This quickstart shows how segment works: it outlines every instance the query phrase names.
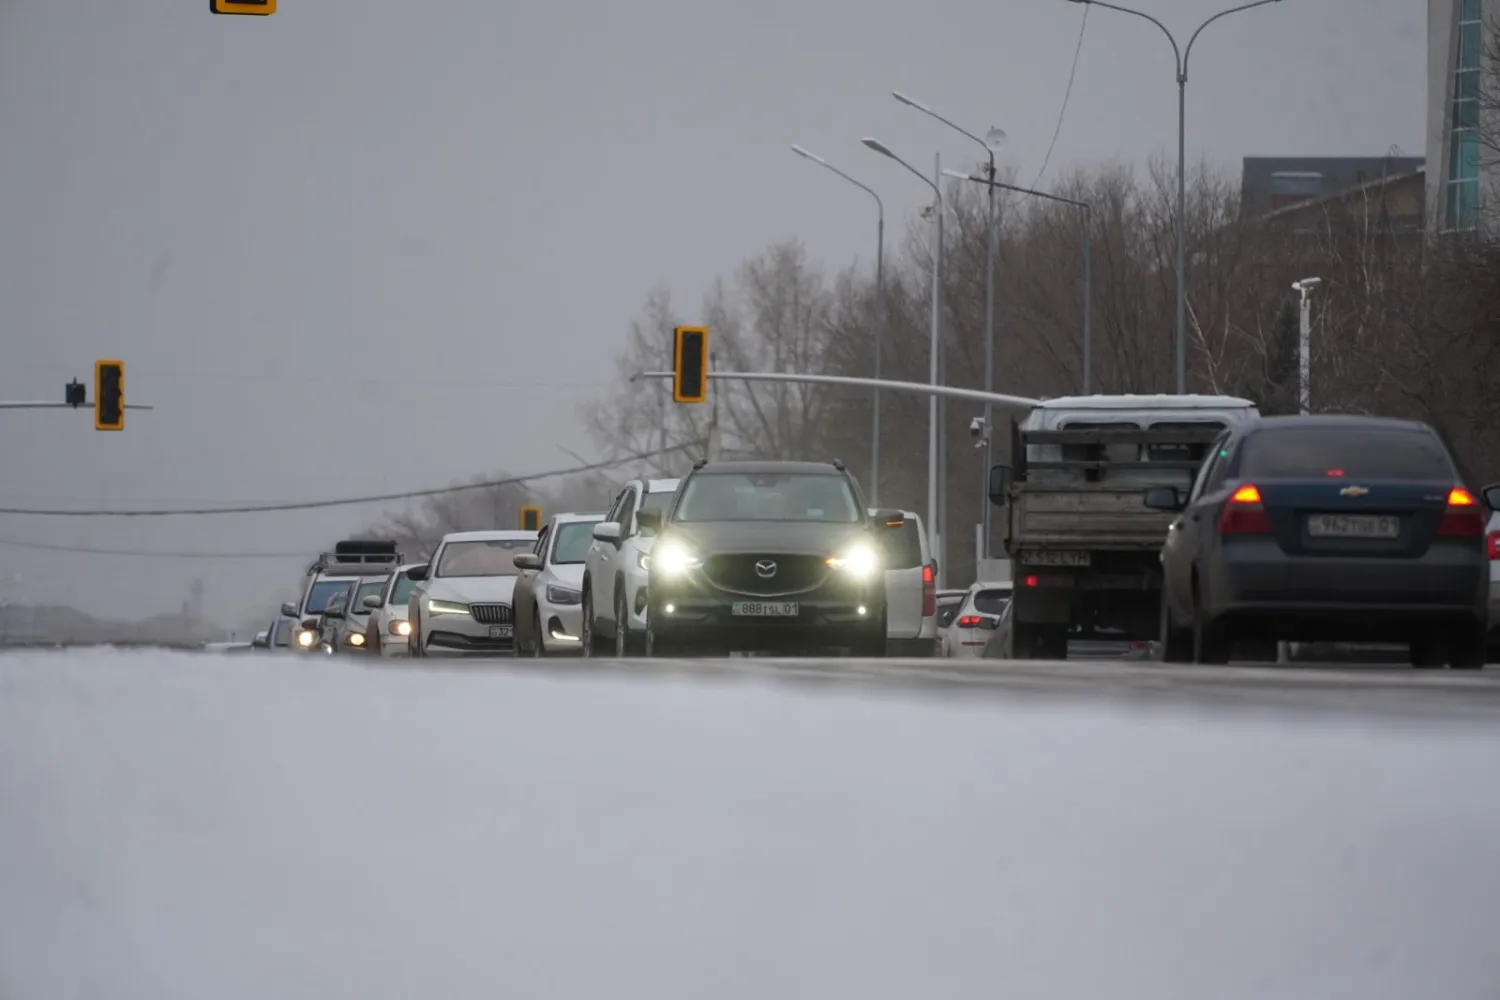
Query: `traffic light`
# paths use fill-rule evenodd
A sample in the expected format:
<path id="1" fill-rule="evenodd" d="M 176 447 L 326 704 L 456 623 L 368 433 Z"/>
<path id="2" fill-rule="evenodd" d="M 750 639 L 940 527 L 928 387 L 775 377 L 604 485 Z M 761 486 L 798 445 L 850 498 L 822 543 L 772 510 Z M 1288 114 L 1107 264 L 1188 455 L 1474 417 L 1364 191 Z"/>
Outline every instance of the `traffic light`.
<path id="1" fill-rule="evenodd" d="M 211 11 L 215 14 L 248 15 L 268 16 L 276 12 L 277 0 L 211 0 Z"/>
<path id="2" fill-rule="evenodd" d="M 702 327 L 678 327 L 674 329 L 673 400 L 678 403 L 703 403 L 706 399 L 709 367 L 708 330 Z"/>
<path id="3" fill-rule="evenodd" d="M 520 530 L 534 532 L 540 531 L 542 511 L 539 506 L 523 506 L 520 510 Z"/>
<path id="4" fill-rule="evenodd" d="M 95 430 L 119 431 L 124 429 L 124 379 L 123 362 L 111 360 L 98 360 L 95 365 Z"/>

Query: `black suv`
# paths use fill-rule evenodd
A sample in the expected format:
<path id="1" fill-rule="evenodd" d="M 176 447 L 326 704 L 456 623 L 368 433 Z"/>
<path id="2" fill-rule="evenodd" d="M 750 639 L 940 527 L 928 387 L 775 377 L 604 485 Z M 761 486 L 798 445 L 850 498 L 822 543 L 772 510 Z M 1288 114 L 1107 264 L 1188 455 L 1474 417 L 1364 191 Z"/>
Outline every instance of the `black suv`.
<path id="1" fill-rule="evenodd" d="M 647 656 L 714 655 L 732 651 L 807 653 L 826 648 L 843 648 L 858 656 L 883 656 L 886 648 L 886 590 L 878 533 L 903 524 L 902 511 L 882 510 L 870 517 L 860 487 L 839 463 L 736 461 L 708 464 L 700 461 L 681 483 L 671 506 L 664 512 L 642 510 L 636 514 L 640 525 L 660 530 L 649 557 Z"/>

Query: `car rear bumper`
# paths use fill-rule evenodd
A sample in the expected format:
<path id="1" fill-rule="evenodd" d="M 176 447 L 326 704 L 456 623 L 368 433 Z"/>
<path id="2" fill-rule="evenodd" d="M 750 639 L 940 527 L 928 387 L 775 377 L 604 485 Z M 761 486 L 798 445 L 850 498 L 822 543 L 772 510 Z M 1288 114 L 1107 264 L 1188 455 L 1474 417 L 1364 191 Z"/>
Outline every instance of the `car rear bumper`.
<path id="1" fill-rule="evenodd" d="M 1456 546 L 1437 544 L 1419 559 L 1287 556 L 1272 540 L 1227 546 L 1207 563 L 1203 586 L 1204 610 L 1210 619 L 1223 615 L 1279 622 L 1300 635 L 1321 631 L 1309 625 L 1316 621 L 1357 628 L 1366 641 L 1377 641 L 1381 635 L 1407 635 L 1413 625 L 1447 622 L 1462 624 L 1485 622 L 1489 613 L 1489 570 L 1482 553 Z"/>

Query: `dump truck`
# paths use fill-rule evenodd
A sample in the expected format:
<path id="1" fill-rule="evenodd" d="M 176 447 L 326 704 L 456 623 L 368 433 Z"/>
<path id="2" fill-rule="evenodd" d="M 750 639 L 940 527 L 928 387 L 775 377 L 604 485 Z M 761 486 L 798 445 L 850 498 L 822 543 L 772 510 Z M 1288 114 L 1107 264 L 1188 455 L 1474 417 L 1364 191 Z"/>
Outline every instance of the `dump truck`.
<path id="1" fill-rule="evenodd" d="M 1006 550 L 1015 569 L 1009 656 L 1017 659 L 1065 659 L 1069 640 L 1157 640 L 1160 629 L 1162 584 L 1160 553 L 1174 515 L 1146 508 L 1143 496 L 1155 486 L 1191 487 L 1211 446 L 1228 427 L 1260 416 L 1253 403 L 1238 397 L 1186 395 L 1100 395 L 1048 399 L 1011 424 L 1011 463 L 989 469 L 988 498 L 1005 511 Z"/>

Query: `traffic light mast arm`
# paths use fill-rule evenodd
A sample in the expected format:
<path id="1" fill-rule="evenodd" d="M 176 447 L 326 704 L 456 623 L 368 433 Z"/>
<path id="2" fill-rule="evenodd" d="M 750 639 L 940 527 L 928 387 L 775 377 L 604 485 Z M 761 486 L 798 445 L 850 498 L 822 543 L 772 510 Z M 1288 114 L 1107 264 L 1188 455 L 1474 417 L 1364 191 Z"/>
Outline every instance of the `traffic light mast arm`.
<path id="1" fill-rule="evenodd" d="M 65 402 L 49 401 L 0 401 L 0 409 L 37 409 L 58 408 L 79 409 L 88 408 L 91 412 L 95 403 L 91 398 L 79 407 L 74 407 Z M 123 409 L 136 410 L 154 410 L 154 405 L 132 404 L 125 404 Z"/>
<path id="2" fill-rule="evenodd" d="M 1019 410 L 1030 410 L 1041 403 L 1040 399 L 945 386 L 870 378 L 797 373 L 764 373 L 721 371 L 707 372 L 707 379 L 719 379 L 814 384 L 894 391 L 990 404 L 994 406 Z M 639 372 L 632 376 L 631 381 L 642 379 L 673 379 L 674 372 Z"/>

